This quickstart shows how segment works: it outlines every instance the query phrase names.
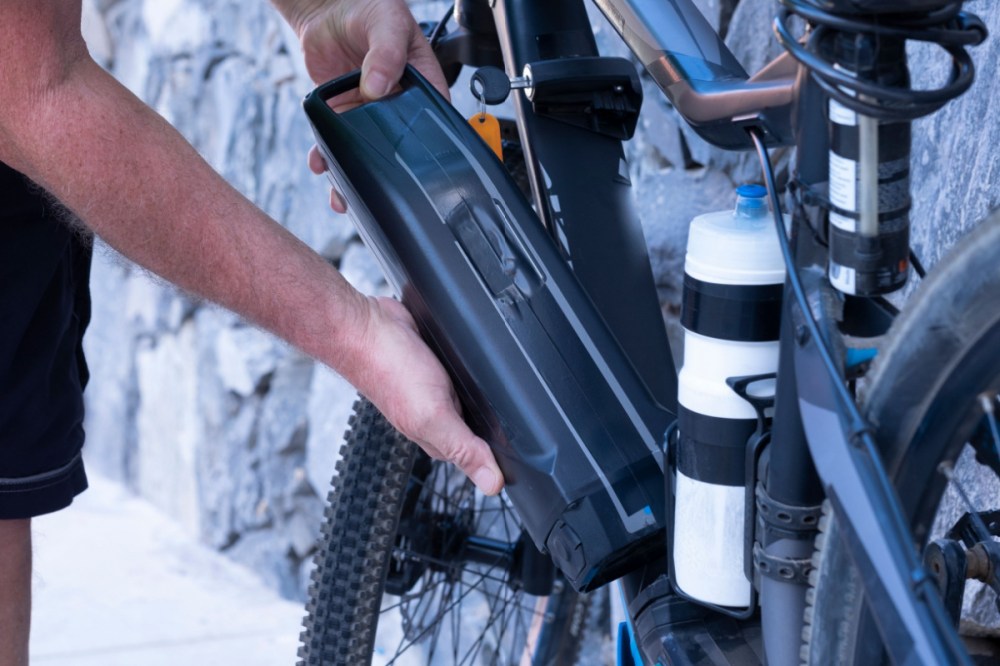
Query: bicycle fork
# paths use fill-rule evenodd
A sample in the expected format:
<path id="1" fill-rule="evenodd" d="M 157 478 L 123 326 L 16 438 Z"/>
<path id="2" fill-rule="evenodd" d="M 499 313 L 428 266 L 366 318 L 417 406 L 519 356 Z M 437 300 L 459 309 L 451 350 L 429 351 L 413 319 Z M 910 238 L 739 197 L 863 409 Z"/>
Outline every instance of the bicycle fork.
<path id="1" fill-rule="evenodd" d="M 881 104 L 875 95 L 906 95 L 909 86 L 904 39 L 879 34 L 862 22 L 857 33 L 825 27 L 824 14 L 795 0 L 785 0 L 784 5 L 816 22 L 806 50 L 789 38 L 783 22 L 789 11 L 779 14 L 778 33 L 791 54 L 805 64 L 799 75 L 796 115 L 798 162 L 793 181 L 794 221 L 792 236 L 796 277 L 786 287 L 774 432 L 764 475 L 765 501 L 779 501 L 784 510 L 780 521 L 758 501 L 759 524 L 762 558 L 754 561 L 761 574 L 761 601 L 764 638 L 769 664 L 798 664 L 800 636 L 787 628 L 802 625 L 819 499 L 825 494 L 841 521 L 888 653 L 896 663 L 970 663 L 931 583 L 914 554 L 908 528 L 870 431 L 843 382 L 852 360 L 839 342 L 844 334 L 860 337 L 879 335 L 885 331 L 858 328 L 852 312 L 863 308 L 871 324 L 872 300 L 903 286 L 909 269 L 909 192 L 910 120 L 937 108 L 916 103 L 902 111 Z M 814 60 L 818 52 L 829 62 Z M 949 94 L 965 90 L 958 85 Z"/>

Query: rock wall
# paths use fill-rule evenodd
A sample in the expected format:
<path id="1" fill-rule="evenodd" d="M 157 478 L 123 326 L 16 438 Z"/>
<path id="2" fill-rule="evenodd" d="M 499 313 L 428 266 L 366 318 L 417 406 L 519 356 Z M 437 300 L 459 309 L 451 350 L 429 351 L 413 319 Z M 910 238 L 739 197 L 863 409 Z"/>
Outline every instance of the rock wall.
<path id="1" fill-rule="evenodd" d="M 88 391 L 88 464 L 120 480 L 170 513 L 208 544 L 255 568 L 287 597 L 300 596 L 327 489 L 354 392 L 341 378 L 226 312 L 193 299 L 158 281 L 105 248 L 97 254 L 93 282 L 95 316 L 86 343 L 94 375 Z M 368 293 L 384 293 L 386 288 L 376 266 L 345 219 L 328 211 L 326 181 L 307 172 L 304 158 L 312 140 L 299 101 L 310 88 L 294 35 L 264 0 L 88 0 L 83 24 L 93 53 L 120 80 L 179 129 L 230 182 L 342 270 L 355 285 Z M 688 221 L 697 214 L 730 206 L 734 185 L 759 178 L 753 156 L 728 154 L 711 148 L 685 127 L 645 76 L 646 98 L 638 135 L 627 147 L 637 199 L 667 320 L 675 332 L 680 299 L 679 280 Z M 914 242 L 927 264 L 934 264 L 947 244 L 998 203 L 999 123 L 982 121 L 994 115 L 1000 49 L 995 42 L 974 51 L 981 77 L 973 93 L 917 127 L 914 151 Z M 750 71 L 775 52 L 769 26 L 774 7 L 770 0 L 699 0 L 700 5 Z M 922 76 L 941 76 L 941 54 L 920 53 L 914 68 Z M 593 17 L 604 53 L 625 54 L 597 13 Z M 412 3 L 420 18 L 439 17 L 447 5 L 441 1 Z M 1000 33 L 1000 12 L 988 15 L 993 33 Z M 969 8 L 986 11 L 986 0 L 975 0 Z M 470 104 L 466 95 L 456 94 L 459 103 Z"/>

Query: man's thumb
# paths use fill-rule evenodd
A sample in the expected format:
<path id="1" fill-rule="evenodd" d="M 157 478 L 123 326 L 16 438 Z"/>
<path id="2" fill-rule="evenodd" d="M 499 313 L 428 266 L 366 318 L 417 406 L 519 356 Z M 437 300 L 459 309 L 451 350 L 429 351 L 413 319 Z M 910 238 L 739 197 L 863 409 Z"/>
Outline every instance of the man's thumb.
<path id="1" fill-rule="evenodd" d="M 407 46 L 393 28 L 390 21 L 373 25 L 368 39 L 369 49 L 362 64 L 361 92 L 364 97 L 370 100 L 378 99 L 389 93 L 396 85 L 402 76 L 407 57 Z"/>

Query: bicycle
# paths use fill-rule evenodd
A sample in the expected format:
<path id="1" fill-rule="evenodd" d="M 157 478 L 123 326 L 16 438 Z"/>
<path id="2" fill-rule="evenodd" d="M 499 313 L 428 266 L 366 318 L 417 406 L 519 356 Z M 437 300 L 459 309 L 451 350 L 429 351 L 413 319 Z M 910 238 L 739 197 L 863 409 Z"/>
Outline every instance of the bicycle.
<path id="1" fill-rule="evenodd" d="M 508 314 L 550 290 L 566 290 L 564 313 L 577 317 L 588 354 L 574 353 L 575 337 L 560 338 L 556 353 L 608 362 L 591 378 L 606 401 L 634 409 L 625 425 L 662 427 L 655 450 L 636 443 L 623 475 L 576 489 L 546 456 L 566 454 L 569 444 L 540 442 L 533 461 L 517 452 L 516 410 L 534 407 L 517 396 L 532 391 L 527 375 L 483 389 L 429 302 L 443 303 L 412 285 L 449 268 L 414 256 L 440 249 L 429 241 L 415 249 L 401 247 L 372 219 L 361 227 L 452 372 L 476 429 L 488 437 L 512 480 L 508 495 L 490 502 L 394 432 L 368 403 L 358 405 L 331 496 L 300 655 L 306 664 L 372 663 L 376 629 L 395 629 L 398 653 L 374 655 L 395 664 L 418 658 L 444 663 L 575 664 L 586 619 L 604 613 L 604 601 L 582 594 L 618 578 L 626 612 L 617 655 L 625 663 L 960 663 L 983 657 L 956 633 L 967 576 L 1000 590 L 1000 513 L 971 507 L 941 535 L 930 527 L 947 484 L 963 492 L 951 466 L 966 443 L 979 462 L 1000 477 L 998 306 L 1000 216 L 985 219 L 921 284 L 901 315 L 885 297 L 922 268 L 908 243 L 910 121 L 936 110 L 972 85 L 968 47 L 986 39 L 984 23 L 949 0 L 782 0 L 775 26 L 786 54 L 750 78 L 689 0 L 650 4 L 621 0 L 595 2 L 679 112 L 709 143 L 758 151 L 785 278 L 743 285 L 686 277 L 685 298 L 698 304 L 684 328 L 710 340 L 738 330 L 737 342 L 771 344 L 778 358 L 776 371 L 722 375 L 748 418 L 697 410 L 673 366 L 643 245 L 629 206 L 621 141 L 631 135 L 638 111 L 636 73 L 629 62 L 599 57 L 581 1 L 457 1 L 457 31 L 446 33 L 448 17 L 427 31 L 452 82 L 462 66 L 505 66 L 506 76 L 480 69 L 478 93 L 486 103 L 518 85 L 516 138 L 508 131 L 509 147 L 524 155 L 523 174 L 540 224 L 517 226 L 533 212 L 467 128 L 409 71 L 397 99 L 406 119 L 370 115 L 353 154 L 323 141 L 338 121 L 325 101 L 357 84 L 357 74 L 321 87 L 305 102 L 328 162 L 357 215 L 386 186 L 389 211 L 415 205 L 396 185 L 352 180 L 348 173 L 410 178 L 428 202 L 445 192 L 411 165 L 463 163 L 485 183 L 502 222 L 481 230 L 431 210 L 484 291 Z M 742 513 L 726 542 L 737 564 L 708 573 L 739 582 L 740 594 L 698 588 L 681 564 L 685 544 L 706 540 L 678 510 L 691 480 L 726 491 Z M 944 48 L 954 63 L 948 82 L 933 90 L 910 90 L 905 55 L 906 40 L 928 41 Z M 792 217 L 787 230 L 766 146 L 795 145 L 799 156 L 786 192 Z M 472 326 L 485 315 L 471 308 L 441 318 Z M 569 514 L 583 510 L 604 542 L 575 535 L 591 526 Z M 801 41 L 788 28 L 793 14 L 809 24 Z M 483 611 L 488 615 L 477 625 L 464 616 Z M 463 285 L 445 294 L 461 302 Z M 605 395 L 602 377 L 619 387 Z M 463 607 L 474 590 L 483 600 Z M 759 216 L 764 204 L 743 202 Z M 702 449 L 728 441 L 705 458 Z M 579 451 L 602 455 L 581 441 Z"/>

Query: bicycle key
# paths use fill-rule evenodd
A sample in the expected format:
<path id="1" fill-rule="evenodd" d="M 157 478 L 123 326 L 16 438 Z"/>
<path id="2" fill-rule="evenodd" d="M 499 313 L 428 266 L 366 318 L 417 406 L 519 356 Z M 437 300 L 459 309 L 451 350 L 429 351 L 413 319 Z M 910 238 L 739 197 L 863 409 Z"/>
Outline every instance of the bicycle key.
<path id="1" fill-rule="evenodd" d="M 470 90 L 477 100 L 486 105 L 494 105 L 502 103 L 510 95 L 511 83 L 505 72 L 499 68 L 491 66 L 479 67 L 473 74 L 470 83 Z"/>

